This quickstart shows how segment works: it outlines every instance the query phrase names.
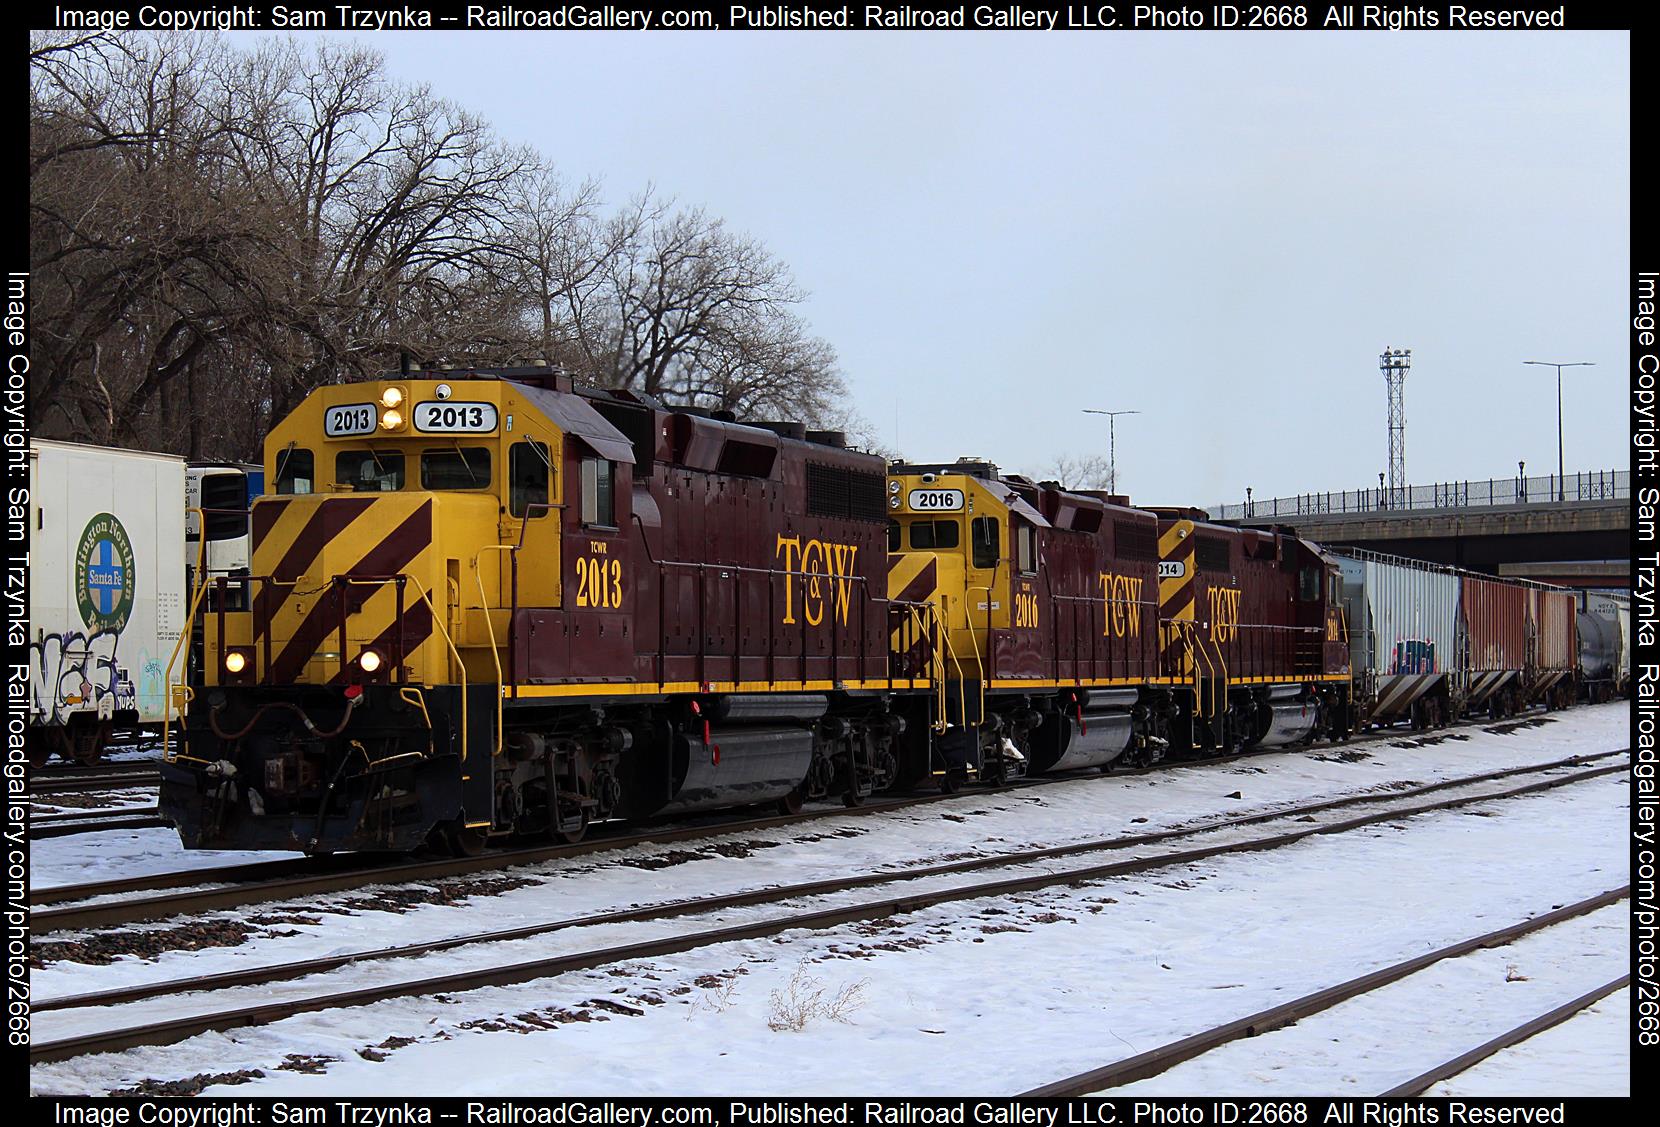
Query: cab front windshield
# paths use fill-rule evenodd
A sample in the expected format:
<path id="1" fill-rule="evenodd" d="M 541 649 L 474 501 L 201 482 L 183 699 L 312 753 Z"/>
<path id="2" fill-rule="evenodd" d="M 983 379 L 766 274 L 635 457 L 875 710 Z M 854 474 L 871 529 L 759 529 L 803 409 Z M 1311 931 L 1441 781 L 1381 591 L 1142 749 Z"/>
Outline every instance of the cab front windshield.
<path id="1" fill-rule="evenodd" d="M 482 446 L 453 446 L 422 451 L 417 455 L 421 490 L 439 491 L 488 489 L 492 482 L 490 449 Z M 337 490 L 355 492 L 383 492 L 404 490 L 408 479 L 406 454 L 402 451 L 377 447 L 339 452 L 335 460 L 335 482 Z"/>

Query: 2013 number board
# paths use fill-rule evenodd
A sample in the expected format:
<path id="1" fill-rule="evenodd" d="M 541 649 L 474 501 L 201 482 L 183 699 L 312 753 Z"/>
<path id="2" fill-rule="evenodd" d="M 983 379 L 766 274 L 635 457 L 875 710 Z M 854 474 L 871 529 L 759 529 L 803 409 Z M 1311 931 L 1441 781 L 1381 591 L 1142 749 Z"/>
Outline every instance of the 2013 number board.
<path id="1" fill-rule="evenodd" d="M 374 405 L 366 403 L 328 407 L 325 412 L 324 427 L 326 437 L 350 437 L 373 433 L 376 428 L 376 413 Z"/>
<path id="2" fill-rule="evenodd" d="M 492 403 L 427 401 L 416 404 L 413 416 L 415 430 L 426 433 L 487 433 L 495 430 L 497 425 L 497 409 Z"/>

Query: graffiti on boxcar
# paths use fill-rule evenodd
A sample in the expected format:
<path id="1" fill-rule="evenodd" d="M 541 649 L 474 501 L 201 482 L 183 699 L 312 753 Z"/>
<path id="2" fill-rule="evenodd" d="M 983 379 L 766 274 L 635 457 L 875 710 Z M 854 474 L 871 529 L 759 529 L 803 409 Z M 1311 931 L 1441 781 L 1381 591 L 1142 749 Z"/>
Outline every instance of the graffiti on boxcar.
<path id="1" fill-rule="evenodd" d="M 75 632 L 47 635 L 29 646 L 32 710 L 38 723 L 62 724 L 72 712 L 89 712 L 108 718 L 118 711 L 135 709 L 137 696 L 131 677 L 118 661 L 117 652 L 121 630 L 108 628 L 89 635 Z"/>
<path id="2" fill-rule="evenodd" d="M 1421 639 L 1397 640 L 1390 674 L 1424 674 L 1436 672 L 1436 648 L 1433 640 Z"/>

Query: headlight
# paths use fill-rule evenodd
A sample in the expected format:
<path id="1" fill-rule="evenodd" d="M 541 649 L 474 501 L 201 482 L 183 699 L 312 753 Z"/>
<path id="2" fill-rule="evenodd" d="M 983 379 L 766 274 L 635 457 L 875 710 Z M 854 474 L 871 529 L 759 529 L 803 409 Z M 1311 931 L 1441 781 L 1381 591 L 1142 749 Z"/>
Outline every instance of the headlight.
<path id="1" fill-rule="evenodd" d="M 404 393 L 400 388 L 393 386 L 385 389 L 381 394 L 380 403 L 384 408 L 395 408 L 400 406 L 404 399 Z"/>
<path id="2" fill-rule="evenodd" d="M 374 673 L 381 667 L 382 660 L 379 654 L 371 649 L 362 652 L 358 660 L 360 666 L 366 673 Z"/>
<path id="3" fill-rule="evenodd" d="M 403 425 L 403 417 L 400 412 L 394 409 L 386 409 L 381 412 L 380 419 L 381 428 L 388 431 L 399 430 Z"/>
<path id="4" fill-rule="evenodd" d="M 246 656 L 241 652 L 233 650 L 227 653 L 224 659 L 224 666 L 227 672 L 234 674 L 240 674 L 246 668 L 247 662 Z"/>

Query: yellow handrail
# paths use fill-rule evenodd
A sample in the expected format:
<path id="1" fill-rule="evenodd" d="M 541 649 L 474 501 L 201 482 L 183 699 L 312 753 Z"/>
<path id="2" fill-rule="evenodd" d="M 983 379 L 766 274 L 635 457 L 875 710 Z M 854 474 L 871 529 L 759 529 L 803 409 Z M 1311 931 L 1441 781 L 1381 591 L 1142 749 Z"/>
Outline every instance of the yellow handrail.
<path id="1" fill-rule="evenodd" d="M 163 732 L 163 761 L 171 763 L 176 758 L 170 750 L 170 724 L 173 708 L 174 693 L 171 678 L 172 669 L 185 642 L 192 632 L 196 613 L 206 589 L 205 555 L 207 542 L 205 512 L 199 507 L 187 509 L 187 514 L 196 513 L 200 532 L 197 565 L 195 573 L 197 580 L 185 621 L 164 672 L 164 692 L 165 700 Z M 184 703 L 188 704 L 193 694 L 187 693 Z M 204 666 L 208 656 L 204 647 Z M 180 687 L 188 690 L 188 686 L 181 683 Z"/>
<path id="2" fill-rule="evenodd" d="M 516 551 L 516 545 L 483 545 L 471 560 L 481 599 L 481 610 L 484 616 L 497 675 L 496 712 L 496 731 L 493 758 L 501 755 L 503 732 L 503 707 L 502 700 L 504 693 L 501 660 L 494 633 L 488 597 L 483 587 L 479 562 L 484 552 L 492 550 L 508 552 Z"/>
<path id="3" fill-rule="evenodd" d="M 469 736 L 467 692 L 468 684 L 465 665 L 428 591 L 417 576 L 412 573 L 400 573 L 389 578 L 360 579 L 349 576 L 337 577 L 346 584 L 381 587 L 398 578 L 406 578 L 415 584 L 422 599 L 427 604 L 434 624 L 439 630 L 455 663 L 460 680 L 461 696 L 461 762 L 466 762 Z"/>

